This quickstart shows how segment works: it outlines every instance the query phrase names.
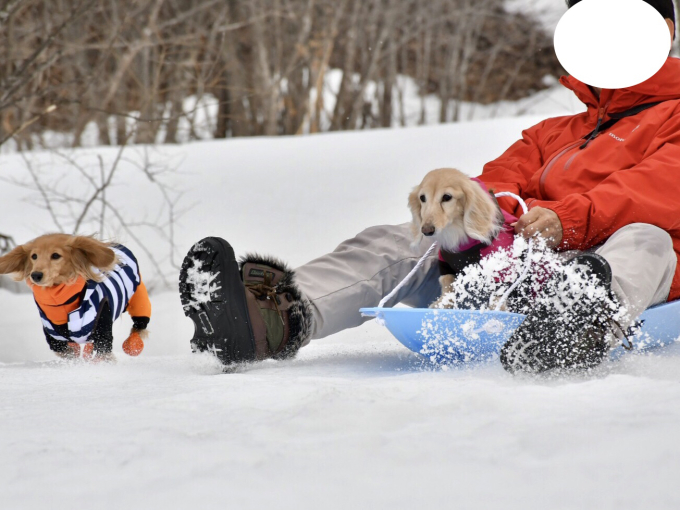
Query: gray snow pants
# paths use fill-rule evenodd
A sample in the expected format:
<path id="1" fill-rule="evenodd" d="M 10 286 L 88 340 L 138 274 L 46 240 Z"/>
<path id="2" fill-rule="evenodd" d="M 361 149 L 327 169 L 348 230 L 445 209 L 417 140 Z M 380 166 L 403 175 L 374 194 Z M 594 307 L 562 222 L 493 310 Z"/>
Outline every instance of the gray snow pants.
<path id="1" fill-rule="evenodd" d="M 313 339 L 323 338 L 348 328 L 359 326 L 366 320 L 358 311 L 363 307 L 375 307 L 412 269 L 431 244 L 432 240 L 426 237 L 416 248 L 411 246 L 413 239 L 409 224 L 393 226 L 378 226 L 369 228 L 338 246 L 335 251 L 314 260 L 296 269 L 297 281 L 304 296 L 311 302 L 314 318 Z M 626 226 L 614 233 L 606 242 L 592 249 L 611 264 L 613 275 L 612 287 L 633 320 L 648 307 L 666 301 L 669 293 L 677 262 L 670 235 L 656 226 L 638 223 Z M 414 307 L 427 307 L 440 296 L 438 257 L 435 252 L 425 263 L 419 272 L 399 292 L 386 307 L 400 303 Z"/>

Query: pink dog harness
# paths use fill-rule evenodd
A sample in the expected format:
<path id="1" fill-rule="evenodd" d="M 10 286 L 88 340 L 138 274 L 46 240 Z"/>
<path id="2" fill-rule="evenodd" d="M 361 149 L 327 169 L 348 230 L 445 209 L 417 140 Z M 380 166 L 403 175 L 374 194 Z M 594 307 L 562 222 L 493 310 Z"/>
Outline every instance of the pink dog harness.
<path id="1" fill-rule="evenodd" d="M 498 208 L 503 215 L 504 223 L 499 234 L 490 245 L 484 244 L 480 241 L 468 238 L 468 240 L 458 247 L 457 252 L 451 252 L 440 249 L 439 254 L 439 259 L 440 273 L 443 275 L 456 275 L 467 266 L 474 263 L 478 263 L 485 257 L 501 249 L 507 249 L 512 246 L 514 239 L 514 228 L 510 225 L 518 220 L 511 214 Z M 485 192 L 489 192 L 487 186 L 480 180 L 476 178 L 470 178 L 481 186 Z"/>

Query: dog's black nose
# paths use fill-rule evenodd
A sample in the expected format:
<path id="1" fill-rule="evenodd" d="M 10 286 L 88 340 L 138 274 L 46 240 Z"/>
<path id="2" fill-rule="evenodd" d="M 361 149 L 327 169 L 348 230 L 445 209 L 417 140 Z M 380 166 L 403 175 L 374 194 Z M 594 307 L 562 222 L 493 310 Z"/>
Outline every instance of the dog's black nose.
<path id="1" fill-rule="evenodd" d="M 430 236 L 434 235 L 435 231 L 436 230 L 434 226 L 428 225 L 430 226 L 423 226 L 421 229 L 422 234 L 429 237 Z"/>
<path id="2" fill-rule="evenodd" d="M 34 272 L 30 274 L 31 278 L 34 282 L 39 283 L 42 279 L 44 275 L 42 272 Z"/>

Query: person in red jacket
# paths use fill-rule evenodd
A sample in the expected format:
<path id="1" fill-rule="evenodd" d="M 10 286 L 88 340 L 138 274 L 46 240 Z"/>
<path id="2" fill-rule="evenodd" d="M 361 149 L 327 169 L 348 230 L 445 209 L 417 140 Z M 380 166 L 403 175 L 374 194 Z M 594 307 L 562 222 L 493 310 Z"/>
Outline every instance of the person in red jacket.
<path id="1" fill-rule="evenodd" d="M 651 305 L 680 298 L 680 273 L 677 262 L 680 255 L 680 59 L 669 58 L 655 76 L 633 87 L 602 91 L 568 76 L 560 80 L 588 107 L 584 113 L 548 119 L 524 131 L 521 139 L 495 160 L 485 165 L 479 179 L 496 192 L 511 191 L 526 200 L 531 211 L 524 215 L 512 198 L 499 199 L 500 207 L 519 218 L 514 230 L 527 238 L 540 234 L 557 251 L 572 252 L 573 260 L 612 295 L 607 304 L 586 306 L 565 287 L 559 306 L 537 304 L 500 353 L 503 366 L 510 371 L 540 372 L 556 368 L 587 368 L 599 364 L 638 315 Z M 289 357 L 313 338 L 321 338 L 364 323 L 358 308 L 373 307 L 405 277 L 431 245 L 431 238 L 424 238 L 415 248 L 408 225 L 375 226 L 342 243 L 337 249 L 293 271 L 278 259 L 247 255 L 239 264 L 230 245 L 220 238 L 208 238 L 196 244 L 185 259 L 180 277 L 180 292 L 186 315 L 195 322 L 194 349 L 212 351 L 223 363 Z M 440 296 L 438 262 L 435 254 L 386 305 L 403 304 L 425 308 Z M 672 38 L 675 32 L 675 16 L 672 0 L 644 0 L 663 14 Z M 616 324 L 611 319 L 621 307 L 628 312 L 629 322 Z M 580 0 L 570 0 L 570 8 Z"/>

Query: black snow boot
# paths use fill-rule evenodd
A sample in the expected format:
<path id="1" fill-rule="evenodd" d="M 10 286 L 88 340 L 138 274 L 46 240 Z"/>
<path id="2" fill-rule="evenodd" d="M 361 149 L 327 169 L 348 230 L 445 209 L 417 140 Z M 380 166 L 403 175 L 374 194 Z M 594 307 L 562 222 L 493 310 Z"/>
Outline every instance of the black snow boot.
<path id="1" fill-rule="evenodd" d="M 185 315 L 194 321 L 195 333 L 191 341 L 192 351 L 210 351 L 225 365 L 240 362 L 254 361 L 270 358 L 283 359 L 293 356 L 311 335 L 312 316 L 309 304 L 301 294 L 294 281 L 294 272 L 277 259 L 249 255 L 238 264 L 232 248 L 224 239 L 211 237 L 194 244 L 185 258 L 180 273 L 180 296 Z"/>
<path id="2" fill-rule="evenodd" d="M 593 284 L 604 291 L 592 293 L 577 289 L 564 275 L 557 276 L 549 287 L 555 295 L 538 298 L 524 321 L 502 348 L 500 357 L 503 367 L 510 372 L 540 373 L 552 370 L 579 370 L 593 368 L 604 360 L 610 349 L 609 336 L 618 324 L 615 319 L 621 308 L 611 290 L 612 271 L 606 260 L 595 253 L 584 253 L 569 261 L 568 265 L 573 265 L 584 280 Z"/>

